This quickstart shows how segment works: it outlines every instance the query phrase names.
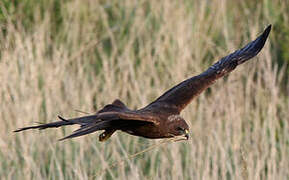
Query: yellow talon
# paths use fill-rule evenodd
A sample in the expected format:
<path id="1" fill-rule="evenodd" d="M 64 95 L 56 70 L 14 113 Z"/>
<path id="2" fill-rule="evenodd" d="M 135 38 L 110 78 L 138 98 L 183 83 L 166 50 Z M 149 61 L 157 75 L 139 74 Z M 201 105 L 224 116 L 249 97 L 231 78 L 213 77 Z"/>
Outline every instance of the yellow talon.
<path id="1" fill-rule="evenodd" d="M 105 130 L 104 132 L 99 135 L 99 141 L 103 142 L 104 141 L 105 141 L 111 137 L 111 135 L 116 131 L 114 130 Z"/>

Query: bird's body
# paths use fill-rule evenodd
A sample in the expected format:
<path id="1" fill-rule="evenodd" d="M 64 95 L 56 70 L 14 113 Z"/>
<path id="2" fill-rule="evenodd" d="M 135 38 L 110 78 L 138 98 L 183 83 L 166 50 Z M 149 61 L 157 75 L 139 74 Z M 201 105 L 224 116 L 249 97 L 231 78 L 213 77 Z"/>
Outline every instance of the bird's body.
<path id="1" fill-rule="evenodd" d="M 99 135 L 99 141 L 106 141 L 115 131 L 119 130 L 132 135 L 153 139 L 160 138 L 169 138 L 177 136 L 184 136 L 188 139 L 188 132 L 189 128 L 185 120 L 180 115 L 181 111 L 197 96 L 211 85 L 218 79 L 231 72 L 239 65 L 257 55 L 263 47 L 267 39 L 271 29 L 271 24 L 265 30 L 257 39 L 251 42 L 241 49 L 238 50 L 223 58 L 210 67 L 204 72 L 199 75 L 190 78 L 180 83 L 167 91 L 154 101 L 142 109 L 136 110 L 131 110 L 123 104 L 124 103 L 117 99 L 112 104 L 108 104 L 94 115 L 80 117 L 66 120 L 60 116 L 61 121 L 21 128 L 14 132 L 17 132 L 29 129 L 41 129 L 52 128 L 76 124 L 80 125 L 80 128 L 70 135 L 61 139 L 73 138 L 101 130 L 105 131 Z"/>

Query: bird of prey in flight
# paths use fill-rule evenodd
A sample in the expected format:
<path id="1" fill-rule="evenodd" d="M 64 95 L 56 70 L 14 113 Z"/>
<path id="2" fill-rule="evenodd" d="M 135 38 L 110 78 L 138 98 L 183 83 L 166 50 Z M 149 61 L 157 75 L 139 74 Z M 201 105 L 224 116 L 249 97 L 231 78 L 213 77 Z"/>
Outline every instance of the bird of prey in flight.
<path id="1" fill-rule="evenodd" d="M 183 81 L 167 91 L 155 100 L 143 108 L 136 110 L 131 110 L 122 102 L 118 99 L 107 105 L 93 115 L 86 116 L 69 119 L 65 119 L 59 116 L 60 120 L 55 122 L 33 126 L 25 127 L 14 131 L 17 132 L 30 129 L 40 129 L 53 128 L 75 124 L 80 125 L 80 128 L 75 131 L 70 135 L 59 140 L 62 140 L 72 138 L 88 134 L 96 131 L 105 130 L 99 136 L 99 141 L 106 141 L 114 132 L 118 130 L 137 136 L 154 139 L 161 138 L 184 137 L 189 138 L 189 128 L 185 120 L 180 115 L 181 111 L 197 96 L 211 85 L 218 79 L 231 72 L 239 65 L 256 56 L 262 49 L 267 39 L 271 29 L 271 25 L 269 25 L 261 35 L 251 42 L 242 48 L 222 58 L 202 73 Z"/>

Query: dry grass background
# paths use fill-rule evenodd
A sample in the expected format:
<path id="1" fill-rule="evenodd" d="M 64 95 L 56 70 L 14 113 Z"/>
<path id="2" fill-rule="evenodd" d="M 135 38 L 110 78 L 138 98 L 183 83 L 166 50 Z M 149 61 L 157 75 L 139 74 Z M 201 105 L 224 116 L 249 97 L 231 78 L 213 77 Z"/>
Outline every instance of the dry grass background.
<path id="1" fill-rule="evenodd" d="M 0 2 L 1 11 L 0 54 L 0 125 L 0 179 L 289 179 L 289 131 L 288 68 L 285 63 L 288 56 L 279 54 L 288 52 L 288 43 L 283 47 L 281 43 L 288 42 L 289 1 L 275 1 L 271 0 L 257 1 L 149 1 L 144 0 L 100 1 L 77 0 L 65 1 L 38 1 L 32 0 L 13 4 L 9 1 Z M 81 116 L 74 109 L 93 112 L 118 97 L 132 108 L 141 108 L 156 98 L 169 88 L 183 80 L 204 70 L 215 61 L 257 37 L 269 23 L 273 24 L 272 34 L 258 57 L 236 69 L 230 76 L 219 81 L 186 108 L 182 114 L 190 125 L 191 139 L 186 142 L 180 142 L 164 145 L 103 171 L 109 164 L 119 161 L 161 140 L 149 140 L 118 133 L 105 143 L 100 143 L 96 134 L 58 143 L 57 139 L 69 134 L 75 127 L 42 131 L 32 131 L 16 134 L 11 132 L 17 128 L 39 122 L 50 122 L 55 120 L 58 114 L 68 117 Z"/>

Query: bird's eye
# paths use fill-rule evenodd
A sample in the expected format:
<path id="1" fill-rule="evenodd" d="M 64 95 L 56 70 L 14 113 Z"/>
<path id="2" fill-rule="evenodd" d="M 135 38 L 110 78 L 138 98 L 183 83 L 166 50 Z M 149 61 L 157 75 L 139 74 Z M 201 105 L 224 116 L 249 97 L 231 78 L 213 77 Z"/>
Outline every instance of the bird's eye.
<path id="1" fill-rule="evenodd" d="M 179 131 L 183 131 L 181 132 L 185 131 L 185 129 L 181 127 L 176 127 L 178 128 L 175 130 Z"/>

